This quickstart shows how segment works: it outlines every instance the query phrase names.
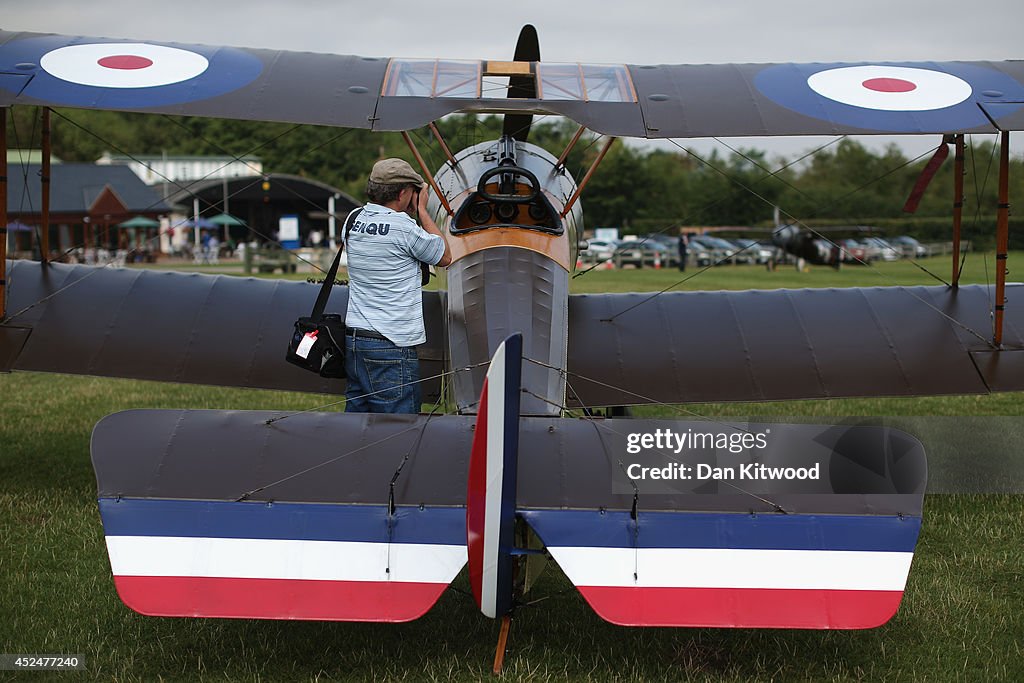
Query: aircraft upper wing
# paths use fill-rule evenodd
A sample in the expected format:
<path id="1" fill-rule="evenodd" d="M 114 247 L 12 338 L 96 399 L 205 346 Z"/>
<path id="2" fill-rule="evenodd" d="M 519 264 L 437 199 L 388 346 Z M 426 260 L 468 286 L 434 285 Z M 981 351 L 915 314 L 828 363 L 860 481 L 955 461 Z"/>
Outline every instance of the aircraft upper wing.
<path id="1" fill-rule="evenodd" d="M 23 104 L 316 124 L 379 130 L 408 130 L 455 112 L 526 112 L 567 116 L 595 131 L 618 136 L 649 138 L 731 136 L 984 132 L 1024 129 L 1024 61 L 982 62 L 663 65 L 610 65 L 395 59 L 8 32 L 0 32 L 0 106 Z M 537 98 L 506 99 L 504 87 L 488 92 L 486 75 L 531 76 L 537 79 Z"/>

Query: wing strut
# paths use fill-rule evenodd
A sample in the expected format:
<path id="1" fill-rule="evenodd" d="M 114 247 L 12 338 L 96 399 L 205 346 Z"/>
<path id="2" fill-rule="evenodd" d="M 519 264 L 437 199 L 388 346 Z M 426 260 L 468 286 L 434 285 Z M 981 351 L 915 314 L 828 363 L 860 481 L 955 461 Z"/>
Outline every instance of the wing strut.
<path id="1" fill-rule="evenodd" d="M 1009 182 L 1009 131 L 1002 131 L 1000 143 L 1000 161 L 999 194 L 997 209 L 997 243 L 996 266 L 995 317 L 994 343 L 998 348 L 1002 343 L 1005 304 L 1005 287 L 1007 271 L 1008 242 L 1009 194 L 1008 186 Z"/>
<path id="2" fill-rule="evenodd" d="M 51 161 L 51 110 L 47 107 L 43 107 L 41 114 L 42 129 L 41 136 L 42 157 L 41 162 L 41 240 L 40 245 L 41 261 L 44 266 L 49 262 L 50 245 L 49 239 L 50 227 L 50 201 Z"/>
<path id="3" fill-rule="evenodd" d="M 610 137 L 600 151 L 597 157 L 579 184 L 576 190 L 572 196 L 567 202 L 561 214 L 561 218 L 565 218 L 569 213 L 573 206 L 580 196 L 582 191 L 592 176 L 592 175 L 616 139 L 615 137 Z"/>
<path id="4" fill-rule="evenodd" d="M 960 272 L 960 246 L 963 202 L 964 198 L 964 137 L 962 133 L 954 136 L 955 149 L 954 170 L 953 232 L 952 263 L 952 288 L 958 288 Z"/>
<path id="5" fill-rule="evenodd" d="M 428 127 L 431 131 L 437 140 L 452 167 L 455 168 L 458 163 L 440 132 L 435 123 L 431 122 Z"/>
<path id="6" fill-rule="evenodd" d="M 446 197 L 437 185 L 433 176 L 411 138 L 407 131 L 400 133 L 412 152 L 416 160 L 424 173 L 424 177 L 433 189 L 440 201 L 450 216 L 454 215 Z"/>
<path id="7" fill-rule="evenodd" d="M 0 107 L 0 323 L 6 319 L 6 280 L 8 229 L 7 204 L 7 111 L 7 107 Z"/>
<path id="8" fill-rule="evenodd" d="M 575 146 L 586 129 L 586 127 L 581 125 L 559 158 L 555 165 L 556 169 L 564 169 L 565 163 L 570 152 Z"/>

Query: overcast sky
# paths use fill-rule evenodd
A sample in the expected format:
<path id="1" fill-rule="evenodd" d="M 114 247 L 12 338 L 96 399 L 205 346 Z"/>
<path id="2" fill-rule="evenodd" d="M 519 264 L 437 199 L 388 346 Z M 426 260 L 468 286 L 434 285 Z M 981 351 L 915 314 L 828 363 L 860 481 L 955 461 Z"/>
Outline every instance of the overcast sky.
<path id="1" fill-rule="evenodd" d="M 519 29 L 526 22 L 537 26 L 543 60 L 644 64 L 670 63 L 997 60 L 1024 58 L 1024 0 L 863 0 L 841 3 L 824 0 L 660 0 L 652 2 L 476 1 L 435 0 L 419 3 L 378 0 L 351 2 L 343 0 L 127 0 L 0 0 L 0 29 L 13 30 L 378 56 L 510 59 Z M 826 138 L 805 138 L 772 147 L 785 154 L 812 147 Z M 937 143 L 937 137 L 900 142 L 907 153 L 916 154 Z M 768 147 L 763 140 L 750 138 L 739 145 Z"/>

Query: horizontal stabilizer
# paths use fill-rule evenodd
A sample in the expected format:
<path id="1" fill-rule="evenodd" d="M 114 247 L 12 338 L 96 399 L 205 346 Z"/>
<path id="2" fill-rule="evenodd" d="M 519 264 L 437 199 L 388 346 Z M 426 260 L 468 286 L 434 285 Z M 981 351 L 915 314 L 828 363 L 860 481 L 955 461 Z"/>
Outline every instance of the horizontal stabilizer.
<path id="1" fill-rule="evenodd" d="M 852 629 L 876 627 L 890 620 L 901 601 L 921 523 L 920 517 L 849 515 L 777 515 L 641 512 L 635 520 L 626 512 L 534 510 L 521 512 L 571 581 L 601 618 L 621 625 L 644 626 Z"/>
<path id="2" fill-rule="evenodd" d="M 100 498 L 99 503 L 115 585 L 124 604 L 146 615 L 401 622 L 418 618 L 432 606 L 466 563 L 463 511 L 450 508 L 403 508 L 390 515 L 387 506 L 364 506 L 151 499 Z"/>
<path id="3" fill-rule="evenodd" d="M 728 424 L 697 421 L 572 419 L 520 417 L 517 513 L 529 522 L 567 574 L 603 618 L 629 624 L 860 628 L 884 622 L 898 604 L 921 517 L 926 474 L 924 450 L 919 441 L 899 430 L 870 426 Z M 195 411 L 137 410 L 108 415 L 93 430 L 92 453 L 112 569 L 125 603 L 148 614 L 399 621 L 414 618 L 428 609 L 467 561 L 467 475 L 477 416 L 384 415 L 310 412 L 288 416 L 264 411 Z M 698 474 L 749 466 L 753 478 Z M 804 473 L 795 478 L 772 474 L 790 469 Z"/>

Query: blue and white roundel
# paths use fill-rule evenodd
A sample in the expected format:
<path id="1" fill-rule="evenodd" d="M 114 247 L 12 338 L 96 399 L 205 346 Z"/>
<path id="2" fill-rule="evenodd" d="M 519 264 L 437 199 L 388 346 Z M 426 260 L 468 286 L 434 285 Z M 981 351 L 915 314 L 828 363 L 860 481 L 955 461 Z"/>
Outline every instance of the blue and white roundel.
<path id="1" fill-rule="evenodd" d="M 885 111 L 928 111 L 956 105 L 970 97 L 973 88 L 965 81 L 948 73 L 918 68 L 868 65 L 864 66 L 843 67 L 817 72 L 807 79 L 808 86 L 820 95 L 841 103 L 864 108 Z"/>
<path id="2" fill-rule="evenodd" d="M 22 94 L 44 102 L 72 106 L 95 106 L 133 109 L 165 106 L 202 100 L 232 92 L 254 81 L 263 70 L 263 63 L 255 56 L 239 49 L 203 46 L 170 46 L 136 42 L 117 42 L 98 40 L 68 44 L 68 38 L 59 36 L 43 36 L 11 41 L 0 46 L 0 72 L 32 74 L 32 78 Z"/>
<path id="3" fill-rule="evenodd" d="M 52 76 L 74 84 L 114 88 L 139 88 L 156 87 L 176 83 L 196 77 L 208 70 L 209 62 L 207 58 L 195 52 L 171 47 L 141 43 L 94 43 L 67 46 L 48 52 L 41 57 L 40 66 Z"/>
<path id="4" fill-rule="evenodd" d="M 986 97 L 986 101 L 1020 102 L 1024 97 L 1024 86 L 1008 75 L 986 67 L 960 63 L 944 63 L 940 65 L 904 64 L 850 65 L 846 64 L 783 64 L 767 67 L 756 75 L 755 84 L 760 92 L 782 106 L 805 115 L 867 130 L 894 132 L 947 132 L 989 125 L 988 119 L 977 105 L 975 93 L 997 91 L 1000 96 Z"/>

